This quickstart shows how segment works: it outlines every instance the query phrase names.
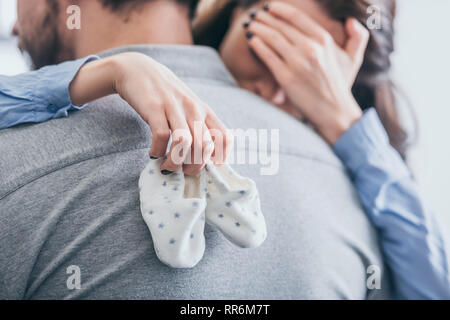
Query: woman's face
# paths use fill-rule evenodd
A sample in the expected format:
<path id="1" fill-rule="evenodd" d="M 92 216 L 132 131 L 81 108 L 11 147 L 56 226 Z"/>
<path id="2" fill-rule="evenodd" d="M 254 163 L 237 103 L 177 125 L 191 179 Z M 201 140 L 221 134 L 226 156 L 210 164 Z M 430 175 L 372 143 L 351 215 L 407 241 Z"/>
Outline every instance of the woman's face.
<path id="1" fill-rule="evenodd" d="M 240 8 L 235 9 L 229 29 L 219 50 L 224 62 L 237 81 L 240 86 L 260 96 L 269 101 L 273 101 L 279 88 L 274 78 L 265 66 L 250 49 L 247 43 L 243 26 L 244 22 L 249 20 L 249 10 L 254 9 L 261 10 L 265 2 L 261 1 L 247 10 Z M 346 35 L 344 25 L 340 22 L 331 19 L 318 3 L 314 0 L 278 0 L 295 6 L 303 11 L 316 21 L 332 35 L 338 45 L 343 46 L 346 40 Z"/>

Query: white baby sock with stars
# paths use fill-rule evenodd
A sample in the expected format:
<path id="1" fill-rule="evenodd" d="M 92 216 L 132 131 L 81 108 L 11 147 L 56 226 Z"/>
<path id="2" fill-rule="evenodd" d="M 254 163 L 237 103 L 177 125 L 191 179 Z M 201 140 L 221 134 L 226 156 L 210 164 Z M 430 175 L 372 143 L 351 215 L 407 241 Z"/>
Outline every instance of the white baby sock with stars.
<path id="1" fill-rule="evenodd" d="M 151 160 L 147 166 L 141 174 L 139 182 L 141 206 L 141 213 L 151 233 L 156 254 L 162 262 L 174 268 L 187 268 L 195 266 L 202 259 L 205 248 L 205 241 L 204 234 L 206 198 L 205 185 L 205 179 L 200 175 L 194 177 L 186 176 L 178 171 L 168 176 L 161 175 L 160 166 L 163 160 L 159 160 Z"/>
<path id="2" fill-rule="evenodd" d="M 248 248 L 252 248 L 260 246 L 264 241 L 266 237 L 266 227 L 265 220 L 261 212 L 259 197 L 257 189 L 253 180 L 243 177 L 238 174 L 229 166 L 216 167 L 212 165 L 208 165 L 205 169 L 207 173 L 207 193 L 206 222 L 211 225 L 216 226 L 225 236 L 230 241 L 239 247 Z"/>
<path id="3" fill-rule="evenodd" d="M 232 170 L 228 164 L 218 168 L 210 164 L 198 175 L 194 177 L 186 176 L 180 171 L 166 176 L 161 174 L 160 168 L 163 159 L 151 160 L 140 176 L 139 184 L 142 215 L 151 233 L 156 254 L 163 263 L 175 268 L 192 268 L 203 258 L 205 247 L 204 227 L 206 222 L 216 227 L 233 243 L 241 247 L 248 248 L 258 247 L 265 239 L 266 235 L 266 226 L 264 218 L 261 212 L 258 194 L 255 183 L 251 180 L 240 176 Z"/>

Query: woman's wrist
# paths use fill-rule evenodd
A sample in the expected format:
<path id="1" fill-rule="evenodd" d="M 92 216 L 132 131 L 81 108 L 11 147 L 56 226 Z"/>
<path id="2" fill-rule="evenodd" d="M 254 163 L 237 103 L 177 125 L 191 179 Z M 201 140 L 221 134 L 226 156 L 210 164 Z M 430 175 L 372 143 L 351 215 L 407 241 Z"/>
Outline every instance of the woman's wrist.
<path id="1" fill-rule="evenodd" d="M 360 107 L 352 95 L 351 98 L 346 100 L 348 101 L 340 104 L 342 105 L 336 108 L 335 107 L 336 112 L 330 113 L 328 117 L 324 122 L 323 125 L 318 128 L 319 132 L 322 136 L 330 145 L 334 145 L 339 138 L 349 129 L 357 122 L 363 117 L 363 113 Z"/>
<path id="2" fill-rule="evenodd" d="M 115 84 L 116 80 L 119 76 L 120 69 L 120 63 L 117 58 L 115 56 L 91 62 L 84 65 L 75 76 L 69 87 L 69 91 L 72 103 L 79 106 L 83 105 L 89 102 L 111 94 L 115 94 Z"/>

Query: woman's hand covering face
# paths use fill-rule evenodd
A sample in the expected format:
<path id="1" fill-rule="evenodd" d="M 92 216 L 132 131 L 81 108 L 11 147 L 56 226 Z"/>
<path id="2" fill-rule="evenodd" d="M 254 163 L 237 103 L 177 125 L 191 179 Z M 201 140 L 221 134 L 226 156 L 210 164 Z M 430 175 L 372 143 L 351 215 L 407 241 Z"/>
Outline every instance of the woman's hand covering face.
<path id="1" fill-rule="evenodd" d="M 247 30 L 247 37 L 249 46 L 270 71 L 290 102 L 319 132 L 331 145 L 355 122 L 361 117 L 362 112 L 352 95 L 351 89 L 362 64 L 370 33 L 354 18 L 347 19 L 345 26 L 348 38 L 343 48 L 337 45 L 331 35 L 319 24 L 299 9 L 286 3 L 277 1 L 264 5 L 264 10 L 250 12 L 250 22 L 244 25 Z"/>

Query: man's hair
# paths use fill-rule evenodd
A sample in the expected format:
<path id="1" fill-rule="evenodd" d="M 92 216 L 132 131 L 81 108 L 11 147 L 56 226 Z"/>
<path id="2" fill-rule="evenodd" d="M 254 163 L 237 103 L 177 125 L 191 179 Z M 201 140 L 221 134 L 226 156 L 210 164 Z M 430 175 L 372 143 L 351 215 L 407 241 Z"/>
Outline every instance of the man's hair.
<path id="1" fill-rule="evenodd" d="M 101 0 L 104 6 L 109 8 L 113 11 L 117 11 L 121 9 L 125 6 L 133 6 L 147 2 L 153 1 L 155 0 Z M 167 1 L 174 1 L 178 3 L 187 6 L 189 9 L 190 15 L 192 18 L 196 10 L 199 0 L 164 0 Z"/>

